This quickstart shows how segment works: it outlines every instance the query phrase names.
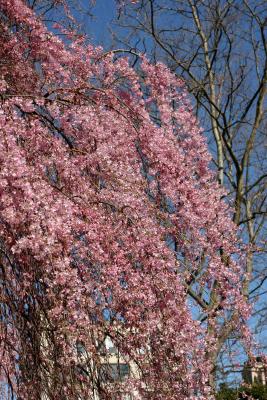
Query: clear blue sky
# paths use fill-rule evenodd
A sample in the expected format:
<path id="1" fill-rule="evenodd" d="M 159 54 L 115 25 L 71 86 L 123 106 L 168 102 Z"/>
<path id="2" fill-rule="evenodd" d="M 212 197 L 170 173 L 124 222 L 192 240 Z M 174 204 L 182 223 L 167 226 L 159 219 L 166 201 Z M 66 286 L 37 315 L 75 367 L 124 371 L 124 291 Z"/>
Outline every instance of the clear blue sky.
<path id="1" fill-rule="evenodd" d="M 111 36 L 108 28 L 112 19 L 116 18 L 117 10 L 116 4 L 115 0 L 98 0 L 92 10 L 93 17 L 90 17 L 87 15 L 82 16 L 82 20 L 81 22 L 83 26 L 90 38 L 93 43 L 97 45 L 101 45 L 105 48 L 109 48 L 111 41 Z M 88 4 L 88 0 L 83 0 L 84 5 Z"/>

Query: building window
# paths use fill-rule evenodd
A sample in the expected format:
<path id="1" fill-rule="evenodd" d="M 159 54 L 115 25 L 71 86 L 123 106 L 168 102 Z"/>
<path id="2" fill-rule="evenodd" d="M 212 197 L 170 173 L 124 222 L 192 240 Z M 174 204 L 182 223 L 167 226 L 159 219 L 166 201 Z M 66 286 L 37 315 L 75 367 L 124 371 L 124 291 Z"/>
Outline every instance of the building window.
<path id="1" fill-rule="evenodd" d="M 112 363 L 108 364 L 102 364 L 100 370 L 100 377 L 103 382 L 111 382 L 124 381 L 128 377 L 130 372 L 129 367 L 129 365 L 124 363 Z"/>

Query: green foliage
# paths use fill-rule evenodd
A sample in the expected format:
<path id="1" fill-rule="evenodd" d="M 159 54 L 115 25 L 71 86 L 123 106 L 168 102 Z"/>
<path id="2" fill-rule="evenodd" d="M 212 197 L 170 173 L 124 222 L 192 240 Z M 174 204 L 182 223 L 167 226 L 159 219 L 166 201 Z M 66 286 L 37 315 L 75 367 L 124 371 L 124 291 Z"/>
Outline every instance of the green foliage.
<path id="1" fill-rule="evenodd" d="M 239 390 L 240 394 L 239 395 L 239 399 L 246 399 L 248 395 L 249 396 L 252 396 L 253 399 L 258 400 L 267 400 L 267 386 L 265 385 L 259 384 L 255 384 L 251 386 L 253 387 L 241 387 Z M 243 396 L 242 394 L 243 392 Z"/>
<path id="2" fill-rule="evenodd" d="M 220 385 L 220 389 L 218 393 L 216 395 L 216 400 L 234 400 L 238 399 L 238 390 L 236 389 L 230 388 L 227 386 L 228 385 L 224 383 Z"/>
<path id="3" fill-rule="evenodd" d="M 220 389 L 216 395 L 216 400 L 239 400 L 243 399 L 244 400 L 250 398 L 256 400 L 267 400 L 267 386 L 265 385 L 255 383 L 250 387 L 246 386 L 242 386 L 237 389 L 230 388 L 225 384 L 220 385 Z"/>

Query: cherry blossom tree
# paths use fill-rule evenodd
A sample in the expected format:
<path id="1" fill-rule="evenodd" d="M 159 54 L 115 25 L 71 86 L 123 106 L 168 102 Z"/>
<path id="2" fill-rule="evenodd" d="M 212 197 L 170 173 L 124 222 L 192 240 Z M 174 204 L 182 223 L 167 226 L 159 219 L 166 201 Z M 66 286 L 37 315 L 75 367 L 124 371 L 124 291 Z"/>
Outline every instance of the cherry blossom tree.
<path id="1" fill-rule="evenodd" d="M 152 65 L 141 56 L 142 79 L 130 66 L 125 57 L 114 59 L 114 55 L 87 44 L 83 38 L 56 26 L 52 34 L 23 0 L 0 0 L 0 80 L 1 99 L 0 110 L 0 190 L 1 196 L 0 223 L 1 276 L 0 331 L 0 377 L 4 396 L 8 399 L 121 399 L 125 393 L 136 393 L 136 399 L 212 399 L 214 387 L 211 379 L 216 337 L 222 323 L 231 314 L 231 324 L 248 336 L 244 323 L 250 312 L 241 290 L 243 271 L 240 243 L 236 240 L 236 228 L 231 219 L 231 211 L 222 199 L 224 194 L 209 167 L 210 158 L 204 136 L 193 114 L 184 83 L 173 75 L 164 64 Z M 137 365 L 138 377 L 130 376 L 126 381 L 106 382 L 101 378 L 101 349 L 106 337 L 110 338 L 122 356 Z M 201 300 L 206 306 L 201 325 L 193 316 L 197 307 L 203 308 L 197 295 L 193 306 L 187 302 L 189 292 L 204 293 L 216 285 L 214 300 L 201 295 Z M 64 33 L 65 41 L 60 40 L 55 32 Z"/>
<path id="2" fill-rule="evenodd" d="M 266 351 L 266 295 L 267 271 L 266 264 L 267 170 L 266 156 L 267 34 L 267 1 L 243 0 L 232 1 L 224 0 L 199 1 L 193 0 L 138 0 L 134 6 L 129 0 L 123 2 L 118 17 L 113 22 L 113 36 L 116 47 L 134 53 L 143 52 L 153 60 L 162 61 L 168 65 L 175 74 L 185 80 L 197 116 L 207 138 L 212 155 L 212 164 L 217 173 L 219 183 L 225 187 L 227 192 L 226 200 L 234 206 L 233 220 L 239 227 L 239 236 L 249 244 L 246 256 L 246 275 L 242 289 L 248 300 L 254 306 L 250 325 L 257 336 L 262 350 Z M 225 355 L 233 352 L 238 344 L 239 332 L 232 331 L 230 321 L 225 321 L 217 338 L 219 355 L 216 373 L 217 379 L 240 379 L 240 365 L 233 363 Z M 210 298 L 214 296 L 210 287 Z M 194 296 L 200 295 L 194 291 Z"/>

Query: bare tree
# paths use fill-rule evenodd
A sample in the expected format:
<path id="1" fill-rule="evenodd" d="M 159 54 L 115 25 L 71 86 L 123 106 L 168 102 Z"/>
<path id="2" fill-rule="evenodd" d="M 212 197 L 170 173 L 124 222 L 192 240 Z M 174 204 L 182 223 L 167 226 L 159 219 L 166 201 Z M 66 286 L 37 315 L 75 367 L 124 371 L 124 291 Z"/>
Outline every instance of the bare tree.
<path id="1" fill-rule="evenodd" d="M 243 280 L 243 292 L 254 305 L 253 324 L 261 343 L 263 337 L 262 332 L 266 324 L 264 295 L 267 291 L 266 238 L 267 195 L 266 122 L 267 39 L 266 35 L 267 21 L 267 5 L 265 1 L 255 0 L 141 0 L 135 4 L 129 4 L 122 9 L 113 29 L 114 45 L 132 52 L 144 52 L 156 61 L 164 61 L 176 74 L 184 79 L 192 96 L 196 113 L 206 133 L 220 184 L 225 186 L 228 194 L 227 199 L 234 207 L 233 221 L 239 226 L 240 235 L 249 246 L 246 255 L 246 273 Z M 205 323 L 211 303 L 217 302 L 216 293 L 216 280 L 208 294 L 200 291 L 196 284 L 201 273 L 201 267 L 198 276 L 194 276 L 188 283 L 188 292 L 200 309 L 200 320 Z M 219 370 L 217 363 L 220 353 L 238 338 L 238 334 L 233 332 L 232 322 L 235 313 L 229 313 L 229 319 L 222 323 L 216 349 L 211 356 L 214 366 L 214 376 Z M 231 363 L 229 372 L 237 371 Z"/>

